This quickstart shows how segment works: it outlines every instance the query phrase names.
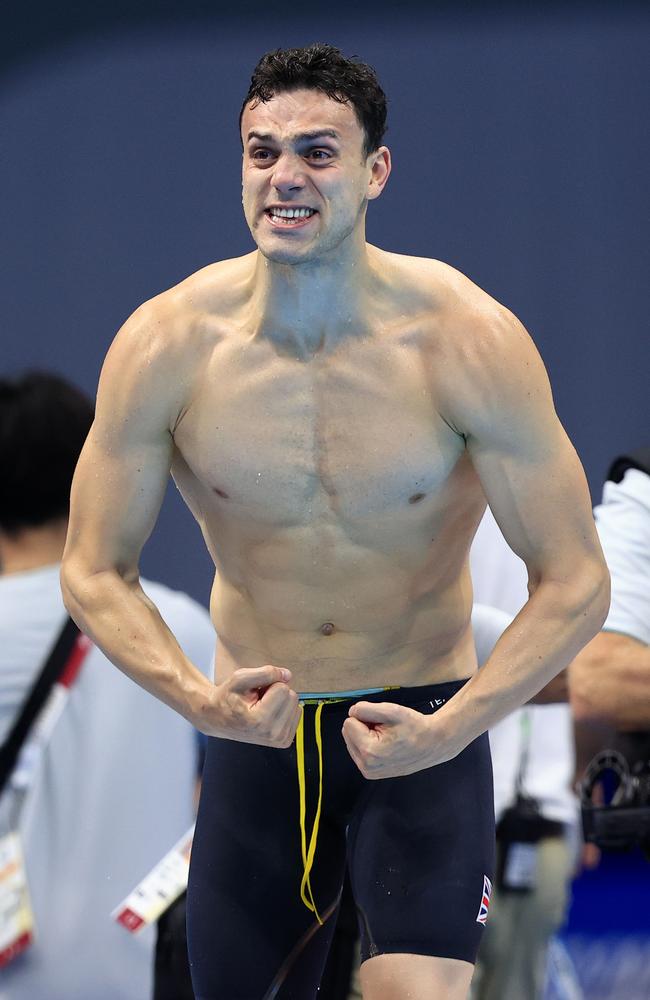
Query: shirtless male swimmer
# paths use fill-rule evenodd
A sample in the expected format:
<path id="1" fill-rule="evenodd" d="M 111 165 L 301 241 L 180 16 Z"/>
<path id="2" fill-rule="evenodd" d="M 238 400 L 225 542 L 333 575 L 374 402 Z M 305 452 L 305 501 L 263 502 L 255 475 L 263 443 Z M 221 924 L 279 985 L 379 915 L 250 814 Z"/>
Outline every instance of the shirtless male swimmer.
<path id="1" fill-rule="evenodd" d="M 390 151 L 382 144 L 386 102 L 372 70 L 325 44 L 267 54 L 256 67 L 242 113 L 244 213 L 258 250 L 211 265 L 140 307 L 119 332 L 102 369 L 95 422 L 77 468 L 62 579 L 66 605 L 75 620 L 119 668 L 210 736 L 190 874 L 187 935 L 197 1000 L 310 1000 L 315 997 L 334 923 L 346 855 L 361 926 L 365 1000 L 459 1000 L 466 996 L 487 910 L 495 842 L 487 729 L 539 691 L 601 627 L 608 605 L 608 578 L 595 531 L 583 470 L 554 412 L 547 376 L 532 342 L 516 318 L 461 274 L 441 262 L 386 252 L 365 242 L 366 204 L 380 195 L 391 171 Z M 156 521 L 170 471 L 201 528 L 217 569 L 210 607 L 220 641 L 214 685 L 188 660 L 138 583 L 139 554 Z M 472 598 L 467 554 L 487 499 L 509 544 L 528 564 L 530 599 L 478 673 L 469 624 Z"/>

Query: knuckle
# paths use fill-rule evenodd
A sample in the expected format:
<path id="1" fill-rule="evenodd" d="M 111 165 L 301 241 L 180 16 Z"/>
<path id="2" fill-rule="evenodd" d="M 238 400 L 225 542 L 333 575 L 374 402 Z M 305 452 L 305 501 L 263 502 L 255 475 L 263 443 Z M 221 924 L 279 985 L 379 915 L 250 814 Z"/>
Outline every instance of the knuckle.
<path id="1" fill-rule="evenodd" d="M 287 749 L 291 742 L 291 736 L 285 728 L 281 728 L 283 729 L 277 730 L 273 733 L 272 740 L 273 745 L 277 748 Z"/>

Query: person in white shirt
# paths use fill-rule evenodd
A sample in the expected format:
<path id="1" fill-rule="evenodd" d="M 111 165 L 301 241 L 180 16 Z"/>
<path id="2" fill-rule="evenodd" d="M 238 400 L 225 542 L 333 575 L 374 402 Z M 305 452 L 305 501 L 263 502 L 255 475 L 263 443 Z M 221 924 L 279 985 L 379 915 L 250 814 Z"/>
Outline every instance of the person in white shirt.
<path id="1" fill-rule="evenodd" d="M 604 487 L 602 501 L 595 509 L 596 526 L 613 582 L 611 607 L 602 630 L 575 659 L 569 669 L 569 687 L 572 709 L 583 733 L 588 731 L 590 724 L 602 722 L 619 731 L 647 730 L 650 725 L 650 447 L 622 457 L 614 462 Z"/>
<path id="2" fill-rule="evenodd" d="M 115 670 L 98 649 L 91 646 L 61 715 L 46 746 L 18 819 L 35 922 L 35 941 L 0 972 L 0 1000 L 147 1000 L 152 991 L 155 928 L 149 926 L 135 937 L 111 919 L 111 912 L 192 824 L 196 758 L 195 733 L 188 723 Z M 35 373 L 13 381 L 0 379 L 0 741 L 2 745 L 67 617 L 59 588 L 59 564 L 66 536 L 68 497 L 74 466 L 93 416 L 92 405 L 79 391 L 58 377 Z M 209 674 L 214 654 L 215 634 L 207 612 L 191 598 L 159 584 L 143 581 L 144 590 L 162 611 L 191 660 Z M 1 816 L 9 814 L 10 785 L 3 794 Z"/>
<path id="3" fill-rule="evenodd" d="M 565 917 L 576 856 L 578 806 L 572 787 L 575 759 L 571 710 L 566 703 L 526 704 L 489 731 L 494 775 L 496 826 L 520 793 L 536 801 L 549 834 L 541 838 L 535 851 L 527 891 L 503 892 L 495 885 L 491 908 L 472 986 L 472 1000 L 536 1000 L 543 995 L 549 942 Z M 472 544 L 470 560 L 475 602 L 507 613 L 504 629 L 528 598 L 526 565 L 508 547 L 491 512 L 488 508 Z M 565 696 L 565 685 L 557 685 L 559 699 Z M 472 622 L 478 646 L 475 615 Z"/>

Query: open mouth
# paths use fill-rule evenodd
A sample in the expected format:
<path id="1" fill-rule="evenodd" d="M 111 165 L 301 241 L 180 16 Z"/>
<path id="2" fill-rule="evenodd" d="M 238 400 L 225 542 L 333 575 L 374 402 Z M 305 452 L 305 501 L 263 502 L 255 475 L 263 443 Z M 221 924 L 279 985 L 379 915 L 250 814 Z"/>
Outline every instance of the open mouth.
<path id="1" fill-rule="evenodd" d="M 275 228 L 292 229 L 299 228 L 307 224 L 311 218 L 318 214 L 316 210 L 309 208 L 271 208 L 265 210 L 265 214 Z"/>

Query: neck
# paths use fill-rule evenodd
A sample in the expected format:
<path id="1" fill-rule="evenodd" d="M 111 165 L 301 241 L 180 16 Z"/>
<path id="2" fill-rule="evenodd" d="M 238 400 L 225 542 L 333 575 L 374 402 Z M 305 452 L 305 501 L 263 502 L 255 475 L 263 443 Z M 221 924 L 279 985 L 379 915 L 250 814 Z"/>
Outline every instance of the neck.
<path id="1" fill-rule="evenodd" d="M 313 353 L 366 328 L 368 323 L 368 307 L 376 280 L 375 249 L 364 242 L 359 247 L 346 241 L 330 259 L 294 264 L 285 264 L 270 260 L 258 252 L 255 264 L 252 305 L 255 315 L 255 327 L 260 334 L 294 349 L 298 355 Z"/>
<path id="2" fill-rule="evenodd" d="M 8 535 L 0 530 L 0 570 L 3 575 L 27 571 L 60 562 L 63 554 L 67 529 L 67 520 L 63 519 L 37 528 L 23 529 L 16 534 Z"/>

